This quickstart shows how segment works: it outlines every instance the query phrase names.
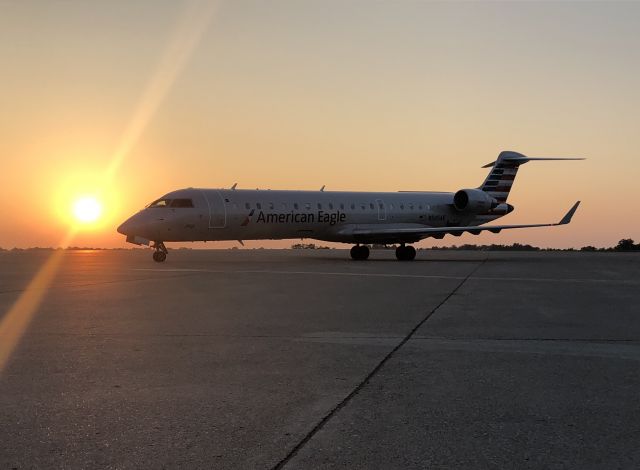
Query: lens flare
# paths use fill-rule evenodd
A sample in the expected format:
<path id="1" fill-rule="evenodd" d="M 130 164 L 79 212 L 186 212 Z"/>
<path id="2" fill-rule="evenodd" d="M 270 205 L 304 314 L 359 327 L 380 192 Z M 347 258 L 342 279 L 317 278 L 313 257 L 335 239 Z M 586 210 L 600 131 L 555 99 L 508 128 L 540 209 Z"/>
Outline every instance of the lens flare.
<path id="1" fill-rule="evenodd" d="M 102 206 L 98 200 L 94 197 L 83 197 L 76 200 L 73 205 L 73 214 L 76 220 L 83 223 L 88 223 L 96 221 L 102 213 Z"/>
<path id="2" fill-rule="evenodd" d="M 190 3 L 178 25 L 173 38 L 155 74 L 144 92 L 119 145 L 116 150 L 105 173 L 100 200 L 104 197 L 105 189 L 113 179 L 116 172 L 137 141 L 171 87 L 198 45 L 207 28 L 217 6 L 217 2 L 206 1 Z M 64 254 L 64 250 L 57 250 L 47 260 L 17 300 L 4 316 L 0 316 L 0 375 L 2 374 L 14 350 L 23 336 L 56 274 Z M 67 246 L 73 239 L 81 223 L 96 225 L 102 213 L 102 206 L 96 197 L 84 197 L 75 201 L 72 212 L 78 224 L 74 224 L 61 242 L 61 246 Z M 112 205 L 109 199 L 108 208 Z"/>

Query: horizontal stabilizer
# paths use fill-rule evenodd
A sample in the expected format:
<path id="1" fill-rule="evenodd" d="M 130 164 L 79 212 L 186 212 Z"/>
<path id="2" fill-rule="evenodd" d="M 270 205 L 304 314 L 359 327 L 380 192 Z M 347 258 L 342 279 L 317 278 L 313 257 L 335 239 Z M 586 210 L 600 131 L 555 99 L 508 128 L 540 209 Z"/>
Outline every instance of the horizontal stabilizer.
<path id="1" fill-rule="evenodd" d="M 501 162 L 508 162 L 516 164 L 522 164 L 526 163 L 530 161 L 561 160 L 585 160 L 585 158 L 573 157 L 528 157 L 524 155 L 517 152 L 509 151 L 504 151 L 500 153 L 498 160 L 487 164 L 481 168 L 486 168 L 493 167 L 496 163 Z"/>

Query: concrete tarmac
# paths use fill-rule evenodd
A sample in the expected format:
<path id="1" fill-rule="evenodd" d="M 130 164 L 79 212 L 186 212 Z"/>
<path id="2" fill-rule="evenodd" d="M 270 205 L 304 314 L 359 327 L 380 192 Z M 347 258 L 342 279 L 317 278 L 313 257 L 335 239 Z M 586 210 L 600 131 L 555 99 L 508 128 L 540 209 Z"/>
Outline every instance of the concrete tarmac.
<path id="1" fill-rule="evenodd" d="M 0 378 L 0 468 L 227 468 L 232 469 L 417 468 L 640 468 L 640 255 L 612 253 L 536 253 L 420 251 L 415 262 L 396 262 L 392 251 L 373 251 L 369 262 L 352 262 L 344 250 L 171 250 L 166 264 L 154 264 L 148 251 L 68 252 L 40 307 Z M 51 252 L 0 252 L 0 316 L 8 311 Z"/>

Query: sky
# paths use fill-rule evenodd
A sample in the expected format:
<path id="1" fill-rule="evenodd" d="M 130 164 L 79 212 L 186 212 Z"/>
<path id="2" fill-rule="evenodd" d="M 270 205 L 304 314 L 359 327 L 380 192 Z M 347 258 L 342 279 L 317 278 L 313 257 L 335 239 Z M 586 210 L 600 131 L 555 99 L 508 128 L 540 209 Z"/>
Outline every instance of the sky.
<path id="1" fill-rule="evenodd" d="M 501 220 L 505 223 L 556 222 L 577 199 L 583 203 L 570 226 L 533 229 L 421 242 L 419 246 L 471 243 L 528 243 L 544 247 L 612 246 L 622 238 L 640 239 L 636 181 L 640 175 L 640 2 L 600 2 L 228 1 L 0 1 L 0 199 L 4 202 L 0 220 L 0 247 L 59 246 L 62 242 L 80 246 L 125 247 L 124 237 L 115 231 L 118 224 L 149 202 L 174 189 L 185 187 L 229 187 L 237 181 L 239 188 L 354 190 L 363 191 L 432 190 L 451 191 L 480 185 L 488 170 L 479 167 L 495 159 L 501 150 L 515 150 L 530 156 L 586 157 L 587 161 L 527 163 L 521 170 L 508 200 L 517 210 Z M 103 218 L 69 238 L 72 202 L 82 195 L 98 193 L 103 203 Z M 247 242 L 248 247 L 290 246 L 288 242 Z M 228 247 L 234 243 L 209 244 L 205 247 Z"/>

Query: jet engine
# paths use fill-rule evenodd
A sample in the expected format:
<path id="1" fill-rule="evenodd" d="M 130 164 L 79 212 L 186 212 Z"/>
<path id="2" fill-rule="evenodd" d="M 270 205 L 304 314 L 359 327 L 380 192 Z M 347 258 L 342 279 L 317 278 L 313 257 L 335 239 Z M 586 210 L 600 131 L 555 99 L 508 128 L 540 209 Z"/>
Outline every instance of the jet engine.
<path id="1" fill-rule="evenodd" d="M 461 212 L 474 213 L 484 213 L 498 206 L 498 201 L 482 190 L 476 189 L 463 189 L 456 192 L 454 196 L 454 205 L 455 209 Z"/>

